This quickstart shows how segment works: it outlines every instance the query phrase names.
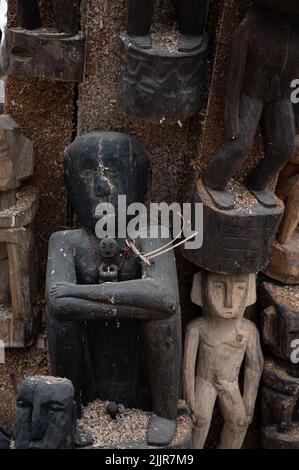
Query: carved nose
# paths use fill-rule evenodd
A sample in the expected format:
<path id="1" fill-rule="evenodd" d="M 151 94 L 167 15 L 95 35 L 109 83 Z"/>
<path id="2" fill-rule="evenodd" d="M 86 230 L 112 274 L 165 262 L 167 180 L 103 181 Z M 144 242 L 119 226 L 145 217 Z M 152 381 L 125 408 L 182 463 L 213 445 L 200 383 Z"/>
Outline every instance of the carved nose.
<path id="1" fill-rule="evenodd" d="M 32 416 L 32 432 L 31 436 L 33 440 L 38 440 L 43 438 L 45 431 L 45 427 L 43 423 L 42 422 L 41 416 L 42 410 L 39 404 L 35 404 L 33 409 Z"/>
<path id="2" fill-rule="evenodd" d="M 233 286 L 228 286 L 230 285 L 226 286 L 225 299 L 225 307 L 228 308 L 232 308 L 233 306 Z"/>

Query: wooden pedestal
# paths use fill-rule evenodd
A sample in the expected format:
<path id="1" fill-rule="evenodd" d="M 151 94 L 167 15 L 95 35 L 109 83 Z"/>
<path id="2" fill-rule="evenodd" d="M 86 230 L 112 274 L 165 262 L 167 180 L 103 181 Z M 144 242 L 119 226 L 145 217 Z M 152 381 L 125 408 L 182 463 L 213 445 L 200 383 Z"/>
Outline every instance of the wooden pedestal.
<path id="1" fill-rule="evenodd" d="M 299 422 L 298 418 L 299 404 L 299 379 L 293 377 L 288 374 L 284 367 L 272 360 L 268 359 L 265 363 L 263 378 L 264 385 L 262 391 L 262 430 L 263 444 L 264 448 L 294 448 L 299 449 Z"/>
<path id="2" fill-rule="evenodd" d="M 30 188 L 26 190 L 22 190 L 23 198 L 21 197 L 18 203 L 20 212 L 15 208 L 0 213 L 0 244 L 6 247 L 8 262 L 7 261 L 9 279 L 10 293 L 10 305 L 0 305 L 0 338 L 4 343 L 6 348 L 21 348 L 32 344 L 37 326 L 38 320 L 33 306 L 36 295 L 38 270 L 36 251 L 32 225 L 37 210 L 38 204 L 37 193 Z M 22 225 L 25 220 L 27 225 Z M 26 199 L 27 204 L 23 203 Z"/>
<path id="3" fill-rule="evenodd" d="M 211 198 L 200 180 L 193 198 L 193 203 L 203 203 L 203 246 L 199 249 L 183 249 L 183 255 L 194 264 L 209 271 L 227 274 L 250 273 L 256 273 L 267 265 L 275 237 L 283 212 L 283 204 L 277 197 L 277 208 L 266 208 L 257 202 L 247 207 L 245 203 L 241 204 L 236 203 L 236 207 L 231 210 L 221 210 L 214 205 Z"/>
<path id="4" fill-rule="evenodd" d="M 44 77 L 49 79 L 65 81 L 82 81 L 84 66 L 84 36 L 80 33 L 74 36 L 45 29 L 38 29 L 30 31 L 19 28 L 9 28 L 6 34 L 6 56 L 7 74 L 12 75 L 30 77 Z"/>
<path id="5" fill-rule="evenodd" d="M 162 51 L 153 49 L 143 49 L 134 45 L 127 34 L 123 33 L 121 37 L 121 73 L 118 96 L 118 102 L 120 111 L 128 115 L 146 120 L 155 124 L 174 123 L 188 119 L 199 112 L 204 102 L 207 80 L 207 56 L 208 36 L 204 35 L 201 47 L 195 51 L 187 53 Z"/>

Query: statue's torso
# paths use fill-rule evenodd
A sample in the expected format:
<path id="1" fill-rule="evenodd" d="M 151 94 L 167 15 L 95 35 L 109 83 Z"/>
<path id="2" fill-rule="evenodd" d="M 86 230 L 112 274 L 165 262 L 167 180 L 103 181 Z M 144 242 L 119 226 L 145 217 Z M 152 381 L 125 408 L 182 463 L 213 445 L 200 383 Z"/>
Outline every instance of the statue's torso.
<path id="1" fill-rule="evenodd" d="M 69 232 L 69 241 L 71 244 L 74 251 L 75 266 L 78 284 L 98 284 L 100 280 L 99 269 L 103 261 L 104 261 L 100 253 L 100 240 L 83 229 Z M 117 240 L 120 250 L 116 257 L 117 265 L 119 269 L 119 282 L 141 278 L 141 268 L 137 259 L 132 252 L 128 250 L 124 239 Z"/>
<path id="2" fill-rule="evenodd" d="M 244 320 L 235 331 L 222 332 L 224 330 L 211 329 L 208 322 L 204 322 L 200 325 L 199 338 L 199 344 L 197 366 L 197 376 L 215 385 L 222 380 L 230 382 L 238 381 L 239 372 L 242 364 L 247 346 L 248 338 L 248 329 L 246 320 Z"/>
<path id="3" fill-rule="evenodd" d="M 286 22 L 278 17 L 266 16 L 265 14 L 255 13 L 248 25 L 249 30 L 247 36 L 248 49 L 243 91 L 249 96 L 266 101 L 271 101 L 277 88 L 277 96 L 290 98 L 293 89 L 289 86 L 294 79 L 299 77 L 299 63 L 298 58 L 299 36 L 299 21 L 296 23 Z"/>

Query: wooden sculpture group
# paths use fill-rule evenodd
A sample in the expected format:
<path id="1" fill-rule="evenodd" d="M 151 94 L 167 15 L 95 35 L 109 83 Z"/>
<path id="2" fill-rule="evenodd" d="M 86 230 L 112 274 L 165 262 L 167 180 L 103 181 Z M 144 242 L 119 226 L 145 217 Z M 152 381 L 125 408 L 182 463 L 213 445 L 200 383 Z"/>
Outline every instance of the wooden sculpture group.
<path id="1" fill-rule="evenodd" d="M 175 436 L 182 367 L 183 394 L 193 419 L 193 447 L 200 449 L 205 446 L 217 398 L 224 421 L 219 448 L 241 449 L 253 416 L 261 377 L 264 369 L 262 392 L 262 432 L 264 447 L 299 448 L 299 424 L 295 417 L 299 407 L 299 371 L 292 361 L 292 345 L 299 336 L 299 308 L 294 303 L 294 296 L 299 295 L 299 145 L 289 83 L 299 76 L 299 6 L 297 0 L 256 0 L 233 36 L 225 102 L 225 145 L 203 172 L 196 186 L 192 201 L 203 203 L 204 239 L 201 249 L 182 249 L 184 256 L 199 268 L 194 277 L 191 298 L 201 314 L 187 326 L 184 354 L 181 345 L 181 316 L 175 256 L 171 250 L 147 264 L 141 254 L 161 251 L 167 240 L 148 238 L 147 228 L 135 241 L 135 250 L 125 237 L 98 238 L 94 230 L 98 221 L 97 205 L 110 202 L 117 210 L 118 195 L 126 195 L 128 204 L 144 201 L 151 184 L 151 163 L 147 152 L 133 137 L 116 132 L 96 132 L 80 136 L 66 149 L 64 164 L 65 181 L 72 204 L 82 228 L 55 233 L 50 239 L 46 288 L 49 348 L 53 373 L 72 382 L 59 382 L 30 379 L 19 392 L 17 422 L 19 448 L 33 447 L 32 436 L 26 435 L 27 424 L 21 396 L 30 394 L 32 404 L 39 392 L 49 406 L 51 393 L 63 408 L 65 441 L 45 432 L 36 447 L 71 447 L 74 439 L 74 399 L 78 418 L 84 405 L 98 398 L 152 411 L 147 434 L 147 445 L 170 447 Z M 199 110 L 202 93 L 193 80 L 199 72 L 203 84 L 207 44 L 205 33 L 208 1 L 184 1 L 179 4 L 179 42 L 177 52 L 166 55 L 153 50 L 150 32 L 155 1 L 129 0 L 127 33 L 122 34 L 122 70 L 119 92 L 120 110 L 159 123 L 163 109 L 171 121 L 191 116 Z M 34 339 L 34 284 L 31 272 L 35 253 L 32 232 L 32 223 L 36 209 L 36 195 L 18 211 L 24 192 L 17 201 L 16 189 L 33 171 L 33 146 L 22 134 L 13 120 L 5 116 L 0 119 L 0 335 L 10 347 L 24 347 Z M 56 31 L 42 32 L 38 3 L 18 0 L 19 27 L 10 31 L 10 74 L 39 74 L 35 53 L 28 54 L 29 45 L 42 35 L 45 41 L 65 41 L 63 48 L 74 47 L 76 59 L 63 70 L 47 70 L 49 78 L 80 80 L 78 2 L 53 1 Z M 250 207 L 235 200 L 228 184 L 250 152 L 260 124 L 265 156 L 240 185 L 252 193 L 253 202 Z M 246 307 L 256 304 L 256 276 L 259 271 L 269 276 L 259 284 L 259 302 L 262 309 L 262 335 L 267 353 L 265 368 L 257 326 L 244 317 Z M 269 185 L 279 173 L 276 196 L 269 189 Z M 169 79 L 173 67 L 178 80 Z M 27 38 L 21 48 L 20 36 Z"/>

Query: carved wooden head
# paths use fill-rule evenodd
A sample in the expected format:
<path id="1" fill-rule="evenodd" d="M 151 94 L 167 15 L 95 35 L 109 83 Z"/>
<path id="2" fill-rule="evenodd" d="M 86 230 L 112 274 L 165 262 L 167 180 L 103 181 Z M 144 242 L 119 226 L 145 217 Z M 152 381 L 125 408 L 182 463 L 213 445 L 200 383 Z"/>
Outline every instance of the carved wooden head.
<path id="1" fill-rule="evenodd" d="M 199 272 L 194 275 L 191 298 L 194 303 L 204 308 L 206 312 L 224 318 L 237 318 L 242 317 L 245 311 L 246 307 L 256 303 L 256 278 L 255 274 L 241 274 L 235 275 L 221 274 L 209 272 Z"/>
<path id="2" fill-rule="evenodd" d="M 14 189 L 20 186 L 22 181 L 32 175 L 34 170 L 34 155 L 32 142 L 22 134 L 20 128 L 12 118 L 6 115 L 1 115 L 0 118 L 0 191 L 6 191 Z"/>
<path id="3" fill-rule="evenodd" d="M 116 214 L 118 206 L 118 196 L 123 195 L 127 197 L 127 205 L 136 202 L 143 202 L 151 184 L 151 168 L 150 159 L 144 148 L 133 138 L 125 134 L 110 132 L 97 132 L 79 136 L 65 151 L 65 181 L 75 212 L 84 226 L 94 229 L 99 217 L 96 211 L 98 205 L 102 203 L 108 203 L 114 206 Z"/>
<path id="4" fill-rule="evenodd" d="M 19 390 L 17 398 L 16 419 L 16 449 L 61 449 L 72 448 L 76 426 L 76 410 L 74 398 L 74 389 L 72 384 L 69 380 L 52 377 L 45 377 L 35 376 L 25 380 Z"/>
<path id="5" fill-rule="evenodd" d="M 253 0 L 253 3 L 257 6 L 266 8 L 271 9 L 276 11 L 290 13 L 299 15 L 299 4 L 298 0 Z"/>

